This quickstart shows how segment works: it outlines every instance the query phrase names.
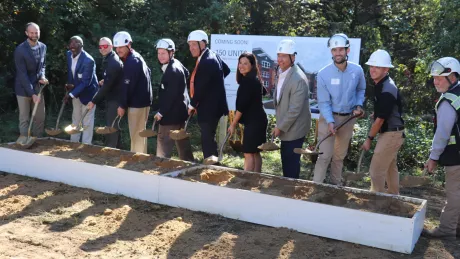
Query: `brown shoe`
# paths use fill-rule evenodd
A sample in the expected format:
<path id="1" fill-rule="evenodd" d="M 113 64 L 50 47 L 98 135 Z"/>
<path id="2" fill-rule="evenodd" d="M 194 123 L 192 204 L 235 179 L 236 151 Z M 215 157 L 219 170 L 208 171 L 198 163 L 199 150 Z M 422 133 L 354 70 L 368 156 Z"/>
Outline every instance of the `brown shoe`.
<path id="1" fill-rule="evenodd" d="M 426 229 L 424 228 L 422 232 L 422 236 L 429 238 L 433 238 L 449 240 L 456 240 L 456 236 L 453 234 L 446 233 L 439 230 L 439 228 L 435 228 L 431 230 Z"/>

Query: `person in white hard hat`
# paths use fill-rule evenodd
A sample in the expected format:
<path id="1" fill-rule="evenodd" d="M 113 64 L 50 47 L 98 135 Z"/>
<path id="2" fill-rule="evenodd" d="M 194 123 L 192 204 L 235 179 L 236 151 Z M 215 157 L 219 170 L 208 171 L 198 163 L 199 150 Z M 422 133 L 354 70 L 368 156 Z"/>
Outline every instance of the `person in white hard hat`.
<path id="1" fill-rule="evenodd" d="M 434 80 L 434 85 L 441 96 L 435 106 L 436 112 L 436 127 L 429 158 L 425 166 L 429 173 L 433 173 L 435 171 L 437 164 L 444 166 L 445 176 L 445 185 L 447 198 L 446 204 L 441 213 L 439 227 L 430 230 L 424 229 L 422 234 L 428 237 L 449 239 L 456 240 L 456 235 L 460 237 L 460 130 L 460 88 L 458 79 L 460 72 L 460 64 L 457 59 L 450 57 L 444 57 L 432 63 L 430 67 L 430 73 Z"/>
<path id="2" fill-rule="evenodd" d="M 205 159 L 213 156 L 217 156 L 217 144 L 215 140 L 216 130 L 219 120 L 222 116 L 226 116 L 229 112 L 226 97 L 224 82 L 224 78 L 230 73 L 230 69 L 224 61 L 217 54 L 210 50 L 207 46 L 209 42 L 207 34 L 201 30 L 195 30 L 190 33 L 187 39 L 191 55 L 197 59 L 196 64 L 190 79 L 190 94 L 191 102 L 189 106 L 189 114 L 197 112 L 198 121 L 201 131 L 201 141 L 203 153 Z"/>
<path id="3" fill-rule="evenodd" d="M 193 161 L 193 155 L 189 138 L 175 141 L 169 137 L 170 130 L 178 130 L 184 127 L 185 121 L 187 118 L 187 111 L 188 99 L 186 78 L 189 76 L 189 71 L 184 67 L 180 61 L 174 58 L 175 48 L 174 42 L 170 39 L 161 39 L 156 43 L 157 55 L 163 74 L 161 80 L 161 85 L 158 92 L 159 106 L 158 112 L 156 113 L 155 118 L 160 123 L 157 139 L 157 143 L 156 156 L 170 158 L 175 143 L 181 160 Z"/>
<path id="4" fill-rule="evenodd" d="M 294 64 L 295 60 L 296 50 L 294 41 L 289 39 L 285 39 L 279 42 L 277 50 L 277 60 L 279 68 L 278 73 L 279 73 L 274 94 L 274 102 L 276 113 L 276 125 L 272 133 L 275 137 L 279 137 L 281 141 L 281 156 L 283 172 L 283 176 L 293 178 L 299 178 L 300 170 L 300 154 L 293 153 L 295 148 L 301 148 L 305 137 L 309 131 L 311 126 L 311 115 L 309 103 L 309 90 L 306 76 L 298 66 Z"/>
<path id="5" fill-rule="evenodd" d="M 374 111 L 373 116 L 374 121 L 368 134 L 367 138 L 361 148 L 368 151 L 374 138 L 379 134 L 377 142 L 371 162 L 369 171 L 371 179 L 371 191 L 380 192 L 385 192 L 385 182 L 387 183 L 388 193 L 398 195 L 399 193 L 399 176 L 397 164 L 397 154 L 404 141 L 404 122 L 402 118 L 402 103 L 400 93 L 392 78 L 389 75 L 389 70 L 394 67 L 391 62 L 391 57 L 387 51 L 379 49 L 371 54 L 370 58 L 366 63 L 370 68 L 370 77 L 374 83 L 375 93 Z"/>
<path id="6" fill-rule="evenodd" d="M 113 45 L 116 49 L 116 52 L 123 62 L 123 73 L 119 99 L 118 115 L 123 117 L 127 109 L 128 117 L 128 122 L 131 141 L 131 152 L 147 153 L 147 138 L 139 137 L 139 132 L 145 129 L 150 107 L 152 103 L 152 89 L 150 76 L 151 72 L 142 56 L 131 47 L 133 41 L 129 33 L 124 31 L 117 32 L 113 39 Z"/>
<path id="7" fill-rule="evenodd" d="M 348 150 L 349 142 L 353 133 L 353 128 L 357 118 L 353 119 L 337 131 L 333 128 L 354 114 L 360 116 L 364 115 L 363 107 L 366 84 L 363 70 L 359 64 L 348 61 L 348 55 L 350 51 L 350 42 L 348 38 L 345 34 L 334 34 L 328 41 L 327 45 L 331 52 L 332 56 L 333 62 L 320 70 L 317 75 L 317 96 L 320 115 L 318 126 L 318 138 L 322 139 L 330 133 L 334 134 L 320 144 L 319 148 L 323 153 L 319 155 L 314 171 L 314 181 L 320 183 L 324 181 L 329 164 L 331 164 L 330 175 L 330 184 L 341 185 L 343 162 Z"/>

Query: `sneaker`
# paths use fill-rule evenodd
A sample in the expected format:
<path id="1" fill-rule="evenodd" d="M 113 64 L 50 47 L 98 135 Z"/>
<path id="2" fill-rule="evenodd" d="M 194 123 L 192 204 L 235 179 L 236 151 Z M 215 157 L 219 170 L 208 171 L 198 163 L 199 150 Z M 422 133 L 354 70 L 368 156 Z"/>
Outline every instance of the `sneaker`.
<path id="1" fill-rule="evenodd" d="M 422 232 L 422 236 L 429 238 L 433 238 L 449 240 L 456 240 L 456 236 L 454 234 L 450 234 L 440 231 L 439 228 L 435 228 L 431 230 L 426 229 L 424 228 Z"/>

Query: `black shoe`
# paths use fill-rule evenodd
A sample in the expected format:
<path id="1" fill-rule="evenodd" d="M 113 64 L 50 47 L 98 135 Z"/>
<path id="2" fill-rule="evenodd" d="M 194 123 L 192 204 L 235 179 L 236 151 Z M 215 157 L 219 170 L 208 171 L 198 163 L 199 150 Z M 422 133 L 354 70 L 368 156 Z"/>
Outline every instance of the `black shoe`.
<path id="1" fill-rule="evenodd" d="M 422 236 L 429 238 L 443 239 L 446 240 L 456 240 L 456 236 L 455 235 L 446 233 L 439 230 L 439 228 L 435 228 L 431 230 L 428 230 L 424 228 L 422 232 Z"/>

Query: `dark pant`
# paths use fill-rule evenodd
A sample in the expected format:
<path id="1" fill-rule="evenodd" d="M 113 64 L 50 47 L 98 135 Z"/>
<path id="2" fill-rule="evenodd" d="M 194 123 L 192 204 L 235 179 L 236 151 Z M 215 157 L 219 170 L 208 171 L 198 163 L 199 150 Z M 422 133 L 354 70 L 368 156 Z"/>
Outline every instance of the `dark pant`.
<path id="1" fill-rule="evenodd" d="M 121 135 L 118 126 L 118 119 L 116 123 L 115 121 L 114 127 L 119 130 L 118 131 L 110 134 L 105 135 L 105 145 L 109 147 L 116 148 L 121 148 Z M 117 109 L 119 106 L 117 101 L 107 101 L 106 106 L 106 126 L 107 126 L 111 127 L 113 122 L 117 115 Z"/>
<path id="2" fill-rule="evenodd" d="M 171 139 L 169 135 L 171 130 L 179 130 L 184 128 L 184 123 L 180 124 L 166 125 L 160 125 L 159 128 L 157 138 L 157 143 L 156 156 L 161 157 L 170 158 L 172 153 L 174 144 L 176 145 L 178 152 L 180 160 L 190 161 L 194 160 L 190 142 L 190 138 L 180 140 L 176 140 Z"/>
<path id="3" fill-rule="evenodd" d="M 219 121 L 219 117 L 213 121 L 201 122 L 198 123 L 200 127 L 201 131 L 201 142 L 204 159 L 205 159 L 213 155 L 218 156 L 217 148 L 217 144 L 215 139 L 216 133 L 216 129 Z"/>
<path id="4" fill-rule="evenodd" d="M 304 137 L 295 140 L 289 141 L 281 141 L 281 156 L 283 172 L 283 176 L 298 179 L 300 174 L 300 159 L 301 155 L 293 152 L 294 148 L 302 148 L 303 140 L 304 142 Z"/>

